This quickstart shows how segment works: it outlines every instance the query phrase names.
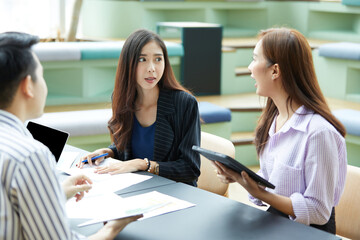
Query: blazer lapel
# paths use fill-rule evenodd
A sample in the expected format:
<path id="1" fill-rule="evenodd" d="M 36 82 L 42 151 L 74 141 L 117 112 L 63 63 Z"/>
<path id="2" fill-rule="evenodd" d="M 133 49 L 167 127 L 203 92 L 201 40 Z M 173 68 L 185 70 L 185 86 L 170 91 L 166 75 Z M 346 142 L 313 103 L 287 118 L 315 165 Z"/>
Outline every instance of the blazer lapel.
<path id="1" fill-rule="evenodd" d="M 174 106 L 172 96 L 172 91 L 161 90 L 159 96 L 157 106 L 156 127 L 155 131 L 154 148 L 154 161 L 164 161 L 172 147 L 174 139 L 174 132 L 170 115 L 174 113 Z"/>

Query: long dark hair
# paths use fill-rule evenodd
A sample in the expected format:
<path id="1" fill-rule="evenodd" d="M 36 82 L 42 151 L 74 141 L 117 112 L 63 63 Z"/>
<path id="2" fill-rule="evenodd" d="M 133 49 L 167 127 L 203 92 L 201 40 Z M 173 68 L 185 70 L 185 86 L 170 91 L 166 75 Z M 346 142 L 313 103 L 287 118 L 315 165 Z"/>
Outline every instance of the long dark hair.
<path id="1" fill-rule="evenodd" d="M 259 33 L 259 38 L 261 39 L 263 52 L 265 57 L 270 64 L 278 64 L 280 68 L 282 77 L 282 85 L 289 96 L 286 103 L 290 106 L 294 100 L 297 103 L 301 104 L 317 113 L 326 119 L 329 123 L 333 125 L 343 137 L 347 133 L 344 127 L 334 116 L 331 112 L 322 93 L 316 77 L 312 56 L 311 49 L 305 37 L 300 33 L 294 29 L 282 28 L 272 28 Z M 263 152 L 266 143 L 268 139 L 268 132 L 272 123 L 279 111 L 271 98 L 268 98 L 266 105 L 258 122 L 255 134 L 255 143 L 258 156 Z"/>
<path id="2" fill-rule="evenodd" d="M 123 46 L 120 56 L 116 73 L 115 84 L 112 99 L 112 116 L 108 123 L 108 128 L 109 128 L 112 140 L 115 144 L 118 150 L 124 151 L 128 142 L 131 137 L 134 114 L 136 110 L 135 101 L 137 94 L 136 85 L 137 87 L 136 76 L 136 71 L 142 48 L 151 41 L 155 42 L 159 45 L 163 52 L 165 64 L 164 72 L 162 77 L 158 83 L 159 89 L 180 90 L 191 93 L 181 85 L 176 79 L 170 64 L 166 47 L 164 43 L 158 35 L 150 31 L 143 29 L 141 29 L 134 32 L 128 37 Z"/>

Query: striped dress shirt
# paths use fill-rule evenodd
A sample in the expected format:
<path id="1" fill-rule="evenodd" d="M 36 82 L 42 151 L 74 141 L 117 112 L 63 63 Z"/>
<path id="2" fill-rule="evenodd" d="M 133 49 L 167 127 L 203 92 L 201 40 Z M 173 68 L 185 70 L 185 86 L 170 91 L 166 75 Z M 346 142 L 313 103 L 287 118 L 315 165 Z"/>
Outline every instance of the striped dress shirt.
<path id="1" fill-rule="evenodd" d="M 323 225 L 327 223 L 331 214 L 332 208 L 337 205 L 343 191 L 345 182 L 347 168 L 346 149 L 345 140 L 333 126 L 321 116 L 309 110 L 302 106 L 292 116 L 279 131 L 275 133 L 275 119 L 269 131 L 269 139 L 260 158 L 260 170 L 258 174 L 268 180 L 276 186 L 275 190 L 269 189 L 266 190 L 283 196 L 290 197 L 296 218 L 288 217 L 291 219 L 304 224 L 308 225 L 312 224 Z M 262 202 L 250 196 L 250 200 L 256 204 L 261 206 Z"/>
<path id="2" fill-rule="evenodd" d="M 55 172 L 56 168 L 54 157 L 46 146 L 33 139 L 30 133 L 19 119 L 6 111 L 0 110 L 0 177 L 1 181 L 0 194 L 0 239 L 78 239 L 83 237 L 71 231 L 66 217 L 65 206 L 66 197 L 61 187 Z"/>

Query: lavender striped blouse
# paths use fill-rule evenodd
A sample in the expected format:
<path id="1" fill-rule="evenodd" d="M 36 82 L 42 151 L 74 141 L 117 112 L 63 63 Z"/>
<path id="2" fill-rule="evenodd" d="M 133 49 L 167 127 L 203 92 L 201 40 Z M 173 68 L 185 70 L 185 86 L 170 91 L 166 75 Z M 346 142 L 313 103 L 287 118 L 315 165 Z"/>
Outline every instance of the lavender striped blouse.
<path id="1" fill-rule="evenodd" d="M 343 191 L 345 182 L 347 165 L 345 140 L 330 123 L 321 116 L 316 114 L 302 106 L 296 112 L 284 125 L 276 134 L 275 131 L 275 119 L 269 131 L 269 138 L 263 153 L 260 157 L 260 170 L 258 174 L 268 180 L 276 186 L 275 190 L 267 189 L 267 190 L 283 196 L 290 197 L 296 218 L 288 217 L 291 219 L 307 225 L 312 224 L 324 225 L 330 217 L 332 208 L 337 205 Z M 250 200 L 259 206 L 262 202 L 250 196 Z"/>

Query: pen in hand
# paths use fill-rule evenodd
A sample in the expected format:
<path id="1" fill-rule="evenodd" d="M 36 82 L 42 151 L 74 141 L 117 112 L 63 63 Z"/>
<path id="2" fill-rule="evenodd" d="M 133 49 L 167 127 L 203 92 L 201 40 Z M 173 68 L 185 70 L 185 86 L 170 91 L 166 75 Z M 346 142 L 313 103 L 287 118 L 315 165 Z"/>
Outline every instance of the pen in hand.
<path id="1" fill-rule="evenodd" d="M 104 157 L 108 155 L 108 153 L 106 153 L 96 156 L 92 157 L 91 160 L 92 161 L 93 161 L 99 158 Z M 86 159 L 81 162 L 83 163 L 88 163 L 88 160 Z"/>

